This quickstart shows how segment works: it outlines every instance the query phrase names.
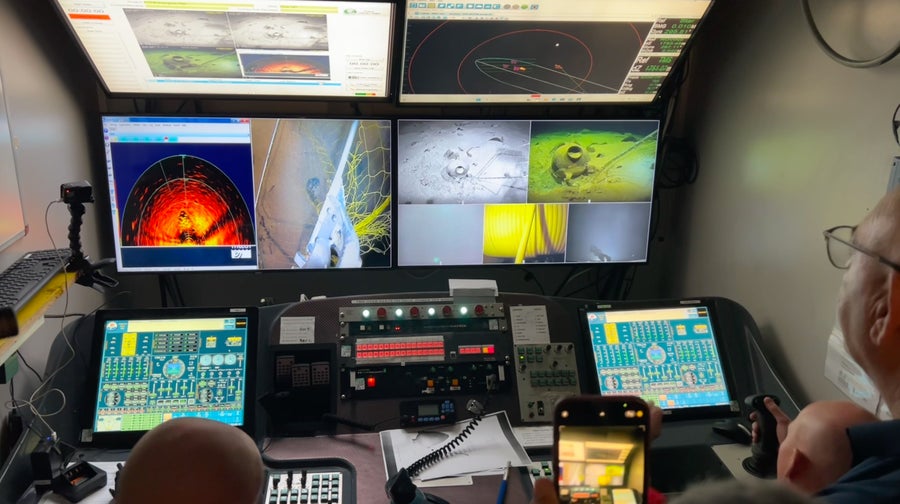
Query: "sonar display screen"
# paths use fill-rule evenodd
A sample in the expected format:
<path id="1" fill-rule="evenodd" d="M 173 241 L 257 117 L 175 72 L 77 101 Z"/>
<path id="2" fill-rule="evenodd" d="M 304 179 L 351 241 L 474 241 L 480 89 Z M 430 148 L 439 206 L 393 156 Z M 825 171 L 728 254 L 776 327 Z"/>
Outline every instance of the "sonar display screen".
<path id="1" fill-rule="evenodd" d="M 141 272 L 389 267 L 391 254 L 391 122 L 386 120 L 340 119 L 104 116 L 103 129 L 118 271 Z"/>
<path id="2" fill-rule="evenodd" d="M 605 311 L 586 311 L 585 313 L 601 395 L 635 395 L 654 402 L 664 410 L 721 406 L 729 405 L 730 399 L 708 308 L 703 306 Z"/>
<path id="3" fill-rule="evenodd" d="M 241 427 L 245 422 L 245 395 L 253 392 L 246 389 L 248 364 L 248 339 L 250 319 L 244 315 L 223 317 L 113 320 L 105 320 L 93 425 L 93 433 L 106 433 L 146 431 L 169 419 L 183 417 L 202 417 Z"/>

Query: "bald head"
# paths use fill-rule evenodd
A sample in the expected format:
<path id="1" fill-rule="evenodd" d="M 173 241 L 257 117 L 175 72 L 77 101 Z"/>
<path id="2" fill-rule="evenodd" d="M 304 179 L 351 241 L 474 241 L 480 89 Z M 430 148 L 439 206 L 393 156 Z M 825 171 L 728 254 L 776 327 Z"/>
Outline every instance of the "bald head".
<path id="1" fill-rule="evenodd" d="M 875 415 L 853 403 L 845 401 L 821 401 L 812 403 L 801 411 L 795 420 L 790 423 L 787 435 L 779 449 L 777 468 L 778 477 L 791 483 L 806 493 L 813 494 L 834 482 L 850 469 L 852 461 L 852 452 L 846 430 L 849 426 L 878 421 Z"/>
<path id="2" fill-rule="evenodd" d="M 856 233 L 856 241 L 888 259 L 895 262 L 900 263 L 900 187 L 883 196 L 879 201 L 859 224 Z"/>
<path id="3" fill-rule="evenodd" d="M 145 434 L 133 448 L 118 478 L 116 504 L 156 504 L 165 502 L 201 504 L 226 502 L 234 504 L 255 504 L 259 500 L 264 482 L 264 469 L 258 449 L 250 437 L 235 427 L 211 420 L 195 418 L 180 418 L 165 422 Z"/>

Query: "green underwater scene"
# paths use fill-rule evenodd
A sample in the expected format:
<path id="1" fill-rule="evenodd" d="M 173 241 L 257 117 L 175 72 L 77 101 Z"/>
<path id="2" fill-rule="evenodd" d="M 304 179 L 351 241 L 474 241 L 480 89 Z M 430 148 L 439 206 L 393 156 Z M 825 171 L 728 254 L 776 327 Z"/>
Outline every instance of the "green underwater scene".
<path id="1" fill-rule="evenodd" d="M 532 122 L 529 162 L 528 203 L 570 202 L 646 202 L 651 200 L 658 146 L 658 121 L 536 121 Z"/>
<path id="2" fill-rule="evenodd" d="M 186 49 L 173 48 L 153 49 L 143 48 L 143 53 L 153 75 L 157 77 L 226 78 L 242 78 L 242 73 L 235 49 Z"/>

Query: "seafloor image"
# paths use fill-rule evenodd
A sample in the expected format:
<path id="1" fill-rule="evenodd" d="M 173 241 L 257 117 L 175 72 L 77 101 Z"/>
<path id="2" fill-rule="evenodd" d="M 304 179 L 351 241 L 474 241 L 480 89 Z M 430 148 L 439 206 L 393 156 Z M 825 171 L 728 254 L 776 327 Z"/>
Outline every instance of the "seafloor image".
<path id="1" fill-rule="evenodd" d="M 621 202 L 650 201 L 654 179 L 658 132 L 655 121 L 620 122 L 551 122 L 533 121 L 530 148 L 528 202 Z"/>
<path id="2" fill-rule="evenodd" d="M 241 78 L 242 74 L 235 51 L 231 49 L 191 49 L 169 48 L 156 49 L 144 48 L 142 51 L 150 69 L 154 76 L 160 77 L 225 78 Z"/>
<path id="3" fill-rule="evenodd" d="M 437 204 L 446 203 L 469 204 L 525 202 L 527 183 L 528 121 L 458 121 L 445 120 L 423 121 L 401 121 L 398 127 L 398 200 L 400 204 Z"/>

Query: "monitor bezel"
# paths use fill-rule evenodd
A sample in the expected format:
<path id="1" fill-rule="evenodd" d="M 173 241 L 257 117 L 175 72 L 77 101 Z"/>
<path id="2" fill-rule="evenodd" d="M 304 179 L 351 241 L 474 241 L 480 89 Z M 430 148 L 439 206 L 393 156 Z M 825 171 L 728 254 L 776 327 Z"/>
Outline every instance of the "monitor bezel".
<path id="1" fill-rule="evenodd" d="M 66 18 L 66 13 L 59 0 L 52 0 L 53 8 L 56 12 L 59 21 L 79 48 L 85 59 L 90 66 L 98 84 L 108 98 L 151 99 L 157 98 L 195 100 L 236 100 L 261 101 L 277 101 L 288 100 L 302 102 L 341 102 L 364 103 L 392 103 L 397 100 L 395 93 L 396 66 L 398 47 L 401 42 L 398 29 L 399 17 L 402 13 L 397 0 L 353 0 L 364 3 L 376 3 L 390 6 L 391 10 L 389 26 L 388 47 L 386 52 L 387 66 L 385 73 L 385 83 L 384 96 L 325 96 L 275 93 L 271 94 L 249 93 L 198 93 L 172 92 L 144 92 L 112 91 L 74 27 Z"/>
<path id="2" fill-rule="evenodd" d="M 230 113 L 200 113 L 196 114 L 174 113 L 126 113 L 100 112 L 96 118 L 97 131 L 101 132 L 100 141 L 105 142 L 103 138 L 104 119 L 108 117 L 135 118 L 181 119 L 204 118 L 221 119 L 234 118 L 253 120 L 336 120 L 382 121 L 389 123 L 390 131 L 389 137 L 391 142 L 389 185 L 391 192 L 391 201 L 389 206 L 391 214 L 390 250 L 384 255 L 389 264 L 384 266 L 373 266 L 354 268 L 262 268 L 258 266 L 254 268 L 211 267 L 184 269 L 176 268 L 142 269 L 128 268 L 120 269 L 116 255 L 119 246 L 116 242 L 114 227 L 121 226 L 114 217 L 112 207 L 118 203 L 113 200 L 113 188 L 110 184 L 109 169 L 105 166 L 108 161 L 104 152 L 103 157 L 106 188 L 110 205 L 103 210 L 108 223 L 117 274 L 123 275 L 162 274 L 201 274 L 205 273 L 226 274 L 249 273 L 255 274 L 266 273 L 279 273 L 299 271 L 317 272 L 334 271 L 359 272 L 366 271 L 389 271 L 396 268 L 396 200 L 393 196 L 396 191 L 396 135 L 397 121 L 396 117 L 379 114 L 354 115 L 350 114 L 306 114 L 296 113 L 279 114 L 257 113 L 250 114 Z M 258 244 L 258 232 L 255 212 L 254 227 Z"/>
<path id="3" fill-rule="evenodd" d="M 406 270 L 421 269 L 432 271 L 465 268 L 485 268 L 522 267 L 531 268 L 619 266 L 623 267 L 645 265 L 650 261 L 654 232 L 654 224 L 659 203 L 658 199 L 660 168 L 663 152 L 663 136 L 666 120 L 661 111 L 654 109 L 644 108 L 632 113 L 625 113 L 620 109 L 617 114 L 607 114 L 602 117 L 587 117 L 582 114 L 563 114 L 552 116 L 540 116 L 533 113 L 521 115 L 506 115 L 502 117 L 496 117 L 464 115 L 406 115 L 398 116 L 394 119 L 392 144 L 393 152 L 393 171 L 392 176 L 393 214 L 392 269 Z M 658 133 L 655 164 L 650 199 L 646 202 L 650 207 L 648 221 L 644 259 L 637 261 L 549 262 L 501 263 L 456 264 L 399 264 L 400 226 L 400 196 L 398 190 L 401 176 L 400 163 L 399 125 L 401 121 L 444 121 L 448 122 L 463 121 L 520 121 L 585 122 L 623 122 L 654 121 L 658 123 Z"/>
<path id="4" fill-rule="evenodd" d="M 606 311 L 627 311 L 653 309 L 707 308 L 720 365 L 723 372 L 728 404 L 670 409 L 662 409 L 664 421 L 673 421 L 697 419 L 712 419 L 733 416 L 740 412 L 740 407 L 736 398 L 735 375 L 724 352 L 724 336 L 721 319 L 715 301 L 707 298 L 693 298 L 688 299 L 632 301 L 615 301 L 585 304 L 578 308 L 581 342 L 585 351 L 581 363 L 585 371 L 586 383 L 590 386 L 589 393 L 600 394 L 600 386 L 595 355 L 593 350 L 592 337 L 587 319 L 587 312 Z"/>
<path id="5" fill-rule="evenodd" d="M 441 100 L 437 95 L 430 99 L 421 101 L 412 101 L 404 100 L 403 81 L 407 73 L 405 57 L 409 3 L 413 0 L 395 0 L 401 3 L 398 8 L 399 12 L 395 15 L 397 56 L 396 65 L 395 88 L 392 93 L 395 98 L 396 105 L 403 108 L 426 107 L 438 106 L 451 108 L 478 107 L 500 107 L 519 106 L 528 108 L 551 107 L 569 110 L 586 107 L 605 107 L 639 111 L 648 108 L 659 107 L 668 99 L 673 87 L 680 84 L 684 78 L 683 73 L 687 64 L 688 55 L 717 0 L 709 0 L 707 7 L 699 18 L 695 29 L 686 41 L 684 46 L 672 64 L 672 68 L 662 81 L 656 94 L 652 99 L 643 101 L 631 100 L 607 100 L 574 102 L 564 101 L 525 101 L 519 100 L 480 102 L 475 100 L 446 102 Z"/>
<path id="6" fill-rule="evenodd" d="M 95 315 L 89 372 L 86 382 L 89 393 L 82 410 L 81 421 L 82 428 L 81 441 L 86 444 L 103 447 L 122 448 L 130 448 L 146 431 L 94 432 L 93 428 L 99 397 L 98 390 L 104 346 L 106 321 L 111 320 L 173 319 L 239 317 L 248 317 L 246 351 L 245 385 L 244 396 L 244 423 L 236 427 L 248 434 L 251 438 L 256 439 L 256 406 L 258 393 L 257 386 L 259 338 L 259 315 L 257 307 L 247 306 L 236 307 L 174 308 L 136 308 L 99 310 Z"/>

